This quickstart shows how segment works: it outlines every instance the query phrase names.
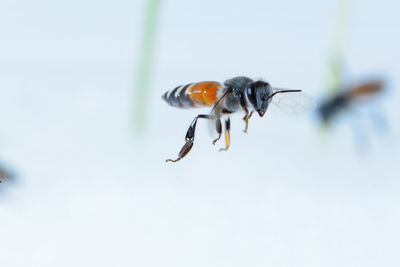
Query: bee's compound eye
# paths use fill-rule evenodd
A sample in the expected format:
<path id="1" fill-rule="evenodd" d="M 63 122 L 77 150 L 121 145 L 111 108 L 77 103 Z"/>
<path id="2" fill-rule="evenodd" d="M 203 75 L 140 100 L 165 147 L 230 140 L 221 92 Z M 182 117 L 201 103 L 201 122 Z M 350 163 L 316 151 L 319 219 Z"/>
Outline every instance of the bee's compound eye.
<path id="1" fill-rule="evenodd" d="M 250 85 L 247 89 L 247 97 L 249 101 L 253 106 L 254 107 L 256 108 L 257 104 L 256 89 L 255 91 L 254 85 Z"/>

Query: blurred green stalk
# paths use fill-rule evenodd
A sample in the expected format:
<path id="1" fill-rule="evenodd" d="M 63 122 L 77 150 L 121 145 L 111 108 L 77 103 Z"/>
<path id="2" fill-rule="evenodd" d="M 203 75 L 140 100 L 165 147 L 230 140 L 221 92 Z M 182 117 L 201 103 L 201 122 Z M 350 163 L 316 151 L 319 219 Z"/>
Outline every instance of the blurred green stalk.
<path id="1" fill-rule="evenodd" d="M 146 113 L 147 109 L 150 74 L 151 64 L 153 56 L 155 35 L 156 33 L 157 18 L 160 4 L 160 0 L 148 0 L 146 16 L 144 27 L 143 39 L 141 51 L 139 64 L 135 98 L 134 103 L 134 113 L 133 124 L 135 132 L 143 131 L 145 127 L 146 121 Z"/>
<path id="2" fill-rule="evenodd" d="M 342 66 L 344 55 L 343 57 L 344 46 L 348 38 L 349 30 L 350 19 L 352 6 L 352 0 L 337 0 L 335 16 L 334 19 L 333 34 L 331 42 L 331 52 L 329 75 L 329 89 L 332 94 L 335 94 L 341 85 L 343 79 L 342 74 Z"/>

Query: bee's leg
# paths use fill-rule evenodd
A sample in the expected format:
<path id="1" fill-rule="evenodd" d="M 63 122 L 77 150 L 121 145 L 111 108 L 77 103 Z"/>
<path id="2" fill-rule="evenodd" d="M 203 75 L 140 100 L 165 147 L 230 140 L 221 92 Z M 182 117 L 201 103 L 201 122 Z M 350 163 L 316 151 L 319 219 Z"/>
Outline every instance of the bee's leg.
<path id="1" fill-rule="evenodd" d="M 253 111 L 249 113 L 246 113 L 245 117 L 243 119 L 245 122 L 245 130 L 244 128 L 243 132 L 247 133 L 248 127 L 248 121 L 251 117 L 254 111 Z"/>
<path id="2" fill-rule="evenodd" d="M 206 115 L 203 114 L 199 115 L 194 119 L 190 125 L 185 138 L 185 143 L 178 155 L 178 158 L 174 160 L 170 159 L 167 159 L 166 162 L 176 162 L 183 158 L 190 151 L 193 146 L 195 132 L 197 121 L 198 118 L 202 118 L 209 119 L 210 117 L 210 115 Z"/>
<path id="3" fill-rule="evenodd" d="M 249 114 L 249 112 L 246 106 L 244 105 L 242 105 L 242 109 L 244 110 L 245 114 L 246 115 L 242 118 L 245 122 Z"/>
<path id="4" fill-rule="evenodd" d="M 225 121 L 225 148 L 222 148 L 218 151 L 225 151 L 229 149 L 230 143 L 230 118 L 227 118 Z"/>
<path id="5" fill-rule="evenodd" d="M 213 139 L 212 143 L 214 146 L 216 142 L 221 138 L 222 132 L 222 126 L 221 121 L 222 120 L 218 119 L 215 121 L 216 125 L 215 124 L 217 132 L 218 133 L 218 137 L 214 140 Z"/>
<path id="6" fill-rule="evenodd" d="M 245 113 L 245 117 L 244 115 L 243 119 L 245 122 L 245 130 L 244 128 L 243 132 L 247 133 L 248 127 L 248 121 L 251 117 L 253 113 L 253 111 L 249 113 L 248 109 L 244 103 L 242 104 L 241 105 L 241 106 Z"/>

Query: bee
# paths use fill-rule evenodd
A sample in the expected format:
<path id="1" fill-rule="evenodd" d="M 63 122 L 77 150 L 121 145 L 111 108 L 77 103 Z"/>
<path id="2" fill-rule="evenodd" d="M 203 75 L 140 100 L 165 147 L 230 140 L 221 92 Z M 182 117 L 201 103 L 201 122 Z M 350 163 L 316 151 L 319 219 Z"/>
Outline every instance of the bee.
<path id="1" fill-rule="evenodd" d="M 210 124 L 216 131 L 218 137 L 211 142 L 214 144 L 221 138 L 222 132 L 222 124 L 221 120 L 224 119 L 225 139 L 225 147 L 219 151 L 227 151 L 230 145 L 230 115 L 239 111 L 243 111 L 244 115 L 243 119 L 245 123 L 244 133 L 248 131 L 248 121 L 256 111 L 260 117 L 264 116 L 274 97 L 278 94 L 301 92 L 301 90 L 297 90 L 274 88 L 267 82 L 260 80 L 255 81 L 247 77 L 240 76 L 229 79 L 222 83 L 214 81 L 205 81 L 178 86 L 175 88 L 164 93 L 162 97 L 168 104 L 174 107 L 188 109 L 186 108 L 210 107 L 212 111 L 208 114 L 200 114 L 195 117 L 188 129 L 185 138 L 185 143 L 181 149 L 176 159 L 167 159 L 166 162 L 177 162 L 187 155 L 192 148 L 194 143 L 195 132 L 198 119 L 205 119 L 210 120 Z"/>
<path id="2" fill-rule="evenodd" d="M 340 92 L 330 98 L 325 100 L 319 107 L 317 111 L 322 121 L 326 124 L 330 123 L 340 112 L 345 110 L 349 107 L 364 99 L 368 99 L 372 98 L 376 96 L 383 91 L 384 85 L 384 81 L 377 79 L 375 80 L 367 80 L 344 89 Z"/>

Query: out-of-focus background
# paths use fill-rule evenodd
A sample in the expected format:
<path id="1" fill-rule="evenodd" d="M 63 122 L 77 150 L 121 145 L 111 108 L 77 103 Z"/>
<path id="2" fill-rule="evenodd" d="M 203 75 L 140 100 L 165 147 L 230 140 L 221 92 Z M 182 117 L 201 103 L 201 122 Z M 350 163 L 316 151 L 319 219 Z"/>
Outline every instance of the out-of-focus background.
<path id="1" fill-rule="evenodd" d="M 209 1 L 153 1 L 153 8 L 145 1 L 94 1 L 90 0 L 52 1 L 3 0 L 0 4 L 0 165 L 16 177 L 0 183 L 0 266 L 331 266 L 399 266 L 398 241 L 400 237 L 399 119 L 400 113 L 398 88 L 400 68 L 399 5 L 396 1 Z M 167 164 L 163 160 L 176 156 L 183 143 L 186 130 L 195 115 L 208 110 L 181 110 L 168 106 L 160 97 L 162 93 L 181 84 L 205 80 L 221 81 L 239 75 L 265 79 L 275 86 L 303 89 L 318 102 L 329 94 L 331 61 L 335 45 L 340 52 L 346 81 L 350 82 L 377 75 L 386 81 L 385 91 L 380 97 L 344 116 L 331 127 L 321 127 L 315 116 L 254 116 L 250 121 L 248 135 L 242 132 L 244 125 L 240 114 L 232 117 L 231 146 L 229 152 L 217 152 L 223 141 L 213 147 L 205 121 L 199 121 L 195 144 L 190 154 L 179 163 Z M 138 82 L 147 70 L 150 79 Z"/>

